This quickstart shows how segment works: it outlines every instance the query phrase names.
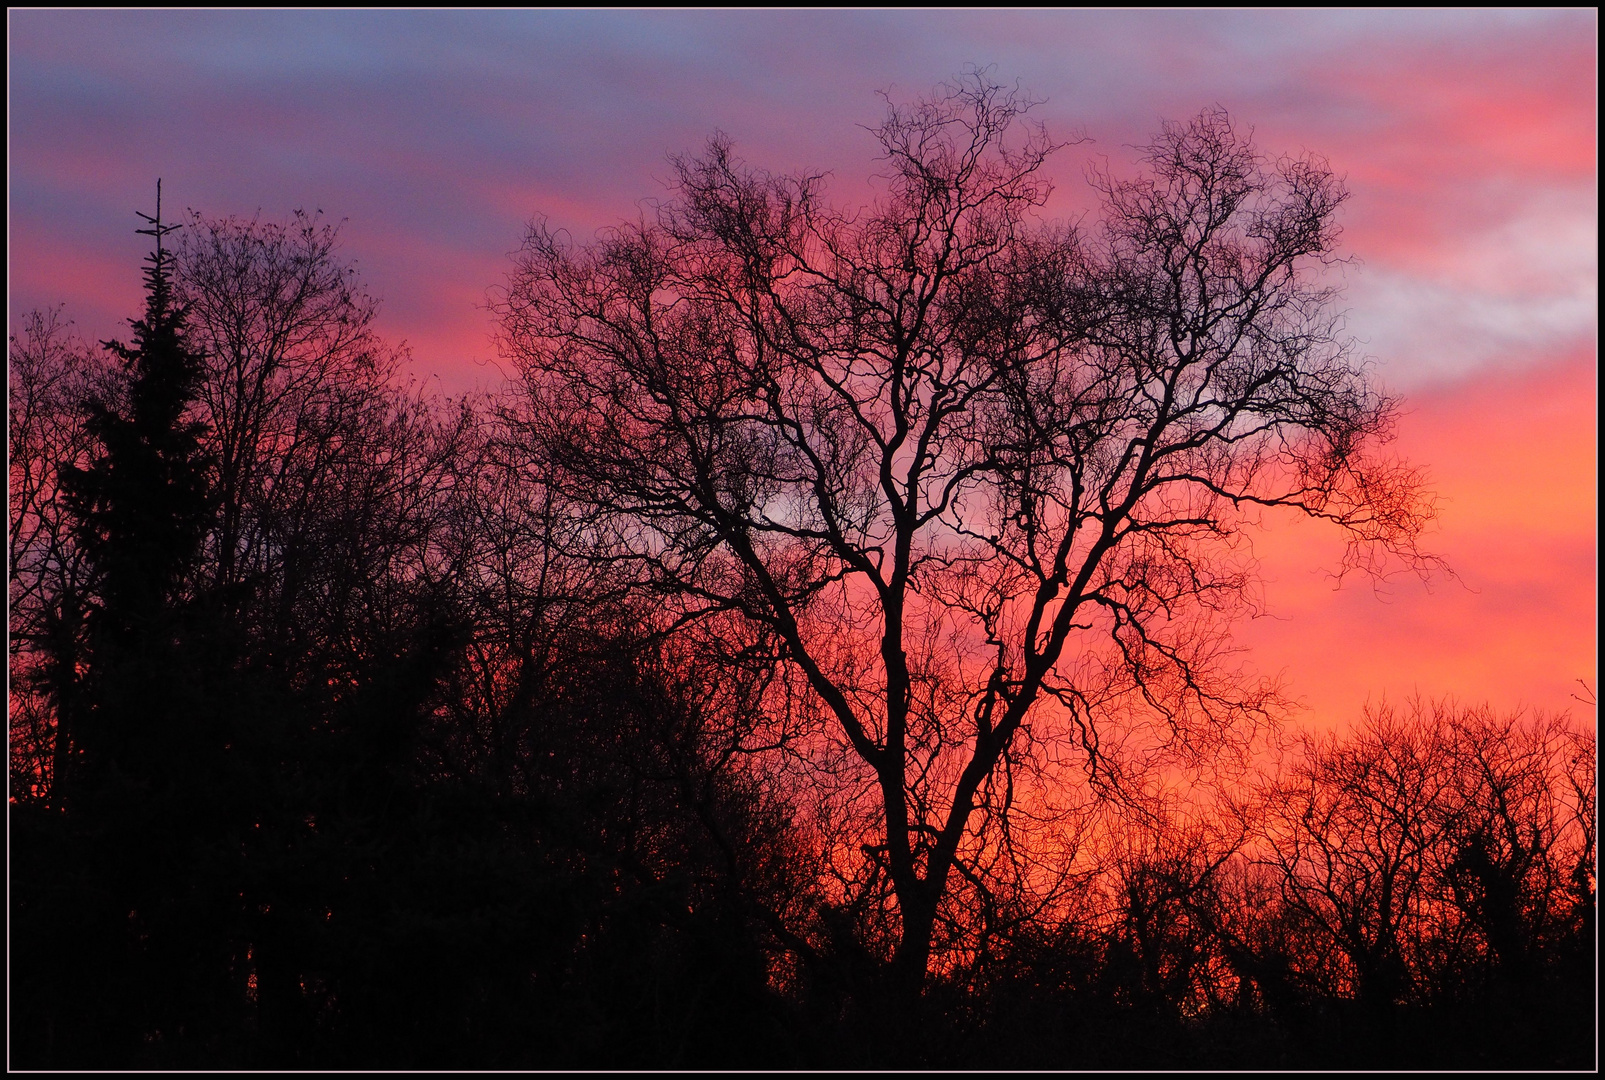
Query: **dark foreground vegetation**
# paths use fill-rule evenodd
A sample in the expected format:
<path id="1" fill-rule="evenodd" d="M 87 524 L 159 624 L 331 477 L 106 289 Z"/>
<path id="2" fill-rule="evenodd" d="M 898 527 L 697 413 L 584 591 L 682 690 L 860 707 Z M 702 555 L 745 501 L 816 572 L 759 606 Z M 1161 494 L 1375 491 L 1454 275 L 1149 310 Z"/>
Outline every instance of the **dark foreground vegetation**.
<path id="1" fill-rule="evenodd" d="M 1027 104 L 974 75 L 883 124 L 887 193 L 872 213 L 830 211 L 815 177 L 776 178 L 744 167 L 721 139 L 685 161 L 659 218 L 576 247 L 536 223 L 498 308 L 519 385 L 498 397 L 445 399 L 413 383 L 375 328 L 376 306 L 321 221 L 155 220 L 144 311 L 128 344 L 87 348 L 54 313 L 35 313 L 12 335 L 9 359 L 10 1065 L 23 1068 L 690 1067 L 1592 1067 L 1596 1034 L 1594 734 L 1565 716 L 1501 715 L 1449 702 L 1381 706 L 1330 736 L 1295 736 L 1274 690 L 1231 667 L 1224 622 L 1251 608 L 1252 582 L 1234 544 L 1264 507 L 1292 508 L 1349 531 L 1351 569 L 1431 568 L 1413 543 L 1431 509 L 1410 470 L 1381 454 L 1394 409 L 1350 364 L 1314 268 L 1331 258 L 1342 188 L 1318 160 L 1265 162 L 1219 113 L 1165 129 L 1137 181 L 1104 180 L 1100 234 L 1031 224 L 1051 143 L 1022 124 Z"/>

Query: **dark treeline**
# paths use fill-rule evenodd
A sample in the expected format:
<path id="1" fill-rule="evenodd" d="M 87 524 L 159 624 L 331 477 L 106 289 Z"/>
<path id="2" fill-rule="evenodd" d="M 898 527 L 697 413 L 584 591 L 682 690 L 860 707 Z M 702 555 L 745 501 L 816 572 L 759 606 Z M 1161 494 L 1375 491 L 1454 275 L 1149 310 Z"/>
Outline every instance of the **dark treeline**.
<path id="1" fill-rule="evenodd" d="M 157 236 L 130 342 L 87 347 L 56 312 L 32 313 L 11 337 L 9 359 L 10 1054 L 13 1067 L 1589 1067 L 1595 1034 L 1595 754 L 1593 734 L 1564 716 L 1504 715 L 1448 702 L 1379 707 L 1330 735 L 1290 735 L 1270 688 L 1222 689 L 1204 669 L 1244 579 L 1196 547 L 1278 462 L 1298 481 L 1265 503 L 1296 506 L 1406 555 L 1422 514 L 1403 473 L 1349 455 L 1384 432 L 1391 404 L 1314 355 L 1303 319 L 1328 293 L 1298 292 L 1293 260 L 1330 251 L 1340 187 L 1309 161 L 1272 173 L 1217 113 L 1168 130 L 1149 152 L 1150 186 L 1106 181 L 1106 247 L 1022 226 L 1049 143 L 1004 144 L 1028 105 L 976 78 L 892 117 L 881 130 L 892 194 L 869 222 L 821 210 L 814 185 L 745 171 L 722 141 L 683 162 L 661 222 L 575 250 L 537 224 L 499 309 L 522 380 L 502 395 L 447 398 L 415 382 L 376 326 L 378 307 L 322 220 L 191 219 Z M 1088 565 L 1086 626 L 1065 615 L 1057 649 L 1102 632 L 1128 666 L 1083 664 L 1028 700 L 1036 638 L 974 677 L 960 639 L 912 629 L 936 605 L 977 615 L 989 641 L 1006 638 L 1015 615 L 979 583 L 1001 557 L 966 563 L 951 545 L 973 541 L 1027 569 L 1055 508 L 1054 467 L 1086 486 L 1126 423 L 1158 448 L 1175 419 L 1177 474 L 1231 504 L 1167 503 L 1136 487 Z M 916 421 L 970 411 L 960 436 L 936 432 L 914 469 L 956 460 L 948 502 L 921 518 L 896 442 L 849 435 L 887 401 Z M 820 357 L 924 357 L 980 355 L 990 376 L 854 382 Z M 1192 329 L 1151 332 L 1155 304 L 1214 304 L 1225 264 L 1240 291 Z M 935 345 L 886 351 L 899 273 Z M 959 507 L 971 481 L 1016 508 L 984 530 Z M 693 369 L 692 354 L 747 372 L 747 400 Z M 791 517 L 793 473 L 810 466 L 822 509 Z M 917 557 L 904 577 L 874 578 L 907 526 Z M 1224 377 L 1204 338 L 1270 367 Z M 876 534 L 873 486 L 907 494 Z M 867 489 L 832 463 L 880 453 Z M 1083 586 L 1049 568 L 1015 596 Z M 1249 428 L 1278 439 L 1264 459 L 1245 458 Z M 880 645 L 894 618 L 907 620 L 906 651 Z M 1289 424 L 1326 440 L 1300 458 Z M 1168 347 L 1181 355 L 1170 372 L 1141 367 Z M 1048 733 L 1048 705 L 1067 716 L 1064 739 Z M 1181 597 L 1209 617 L 1183 628 Z"/>

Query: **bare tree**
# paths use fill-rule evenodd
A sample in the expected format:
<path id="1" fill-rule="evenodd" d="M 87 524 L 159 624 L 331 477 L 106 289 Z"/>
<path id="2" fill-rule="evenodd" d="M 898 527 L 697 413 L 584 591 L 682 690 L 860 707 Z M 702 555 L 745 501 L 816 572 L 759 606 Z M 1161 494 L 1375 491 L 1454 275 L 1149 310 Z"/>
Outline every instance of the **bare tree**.
<path id="1" fill-rule="evenodd" d="M 337 450 L 333 445 L 356 416 L 387 395 L 401 359 L 398 351 L 383 344 L 374 331 L 377 303 L 362 287 L 355 268 L 338 256 L 338 228 L 298 211 L 289 224 L 237 219 L 208 219 L 193 211 L 177 252 L 178 289 L 188 308 L 192 337 L 208 358 L 201 403 L 212 433 L 219 511 L 212 544 L 218 586 L 229 588 L 262 571 L 274 558 L 271 523 L 293 514 L 308 490 L 294 478 L 318 473 Z"/>
<path id="2" fill-rule="evenodd" d="M 1130 784 L 1159 753 L 1188 747 L 1272 708 L 1268 688 L 1232 677 L 1222 626 L 1248 604 L 1253 569 L 1243 541 L 1263 507 L 1293 507 L 1349 530 L 1352 566 L 1397 554 L 1419 567 L 1414 541 L 1430 511 L 1411 472 L 1375 452 L 1390 430 L 1393 407 L 1353 365 L 1319 270 L 1333 257 L 1343 187 L 1319 159 L 1264 160 L 1218 111 L 1166 128 L 1143 153 L 1147 176 L 1099 180 L 1104 217 L 1091 235 L 1036 219 L 1050 188 L 1041 171 L 1055 145 L 1025 117 L 1031 102 L 975 73 L 910 106 L 894 106 L 880 126 L 884 195 L 854 214 L 830 207 L 819 175 L 775 176 L 741 164 L 721 135 L 700 156 L 674 159 L 673 196 L 652 215 L 577 245 L 537 220 L 499 304 L 506 353 L 520 366 L 530 398 L 529 431 L 570 501 L 590 508 L 599 557 L 631 565 L 662 601 L 665 627 L 733 613 L 783 642 L 792 701 L 814 711 L 821 741 L 805 754 L 857 791 L 862 842 L 835 845 L 862 858 L 861 885 L 883 882 L 893 920 L 893 981 L 918 992 L 955 869 L 964 889 L 988 887 L 976 869 L 1018 807 L 1016 783 L 1040 753 L 1085 766 L 1101 781 Z"/>
<path id="3" fill-rule="evenodd" d="M 548 463 L 532 455 L 518 432 L 516 418 L 496 399 L 475 402 L 472 423 L 458 447 L 450 498 L 450 545 L 459 557 L 453 584 L 472 623 L 448 705 L 457 727 L 443 750 L 462 771 L 485 777 L 501 795 L 528 794 L 529 784 L 523 770 L 531 751 L 531 709 L 566 678 L 565 665 L 586 665 L 588 654 L 638 621 L 626 605 L 622 582 L 585 559 L 587 519 L 571 510 L 547 481 Z"/>
<path id="4" fill-rule="evenodd" d="M 1317 931 L 1316 960 L 1309 973 L 1330 996 L 1351 996 L 1382 1009 L 1414 994 L 1422 966 L 1418 948 L 1432 921 L 1432 877 L 1440 846 L 1454 823 L 1454 770 L 1437 728 L 1419 708 L 1406 715 L 1384 705 L 1368 712 L 1356 730 L 1345 735 L 1307 736 L 1290 772 L 1270 792 L 1271 815 L 1267 828 L 1271 864 L 1280 872 L 1283 901 Z"/>
<path id="5" fill-rule="evenodd" d="M 1526 986 L 1540 974 L 1538 964 L 1563 956 L 1580 929 L 1573 874 L 1590 827 L 1578 814 L 1591 814 L 1592 796 L 1577 800 L 1578 779 L 1592 788 L 1592 749 L 1575 778 L 1569 776 L 1587 739 L 1564 715 L 1496 714 L 1489 708 L 1416 700 L 1401 709 L 1385 705 L 1369 711 L 1354 731 L 1305 737 L 1285 772 L 1266 790 L 1262 866 L 1280 880 L 1281 923 L 1304 930 L 1301 946 L 1286 951 L 1298 976 L 1319 996 L 1356 998 L 1377 1010 L 1402 1002 L 1457 1001 L 1476 996 L 1490 979 Z"/>
<path id="6" fill-rule="evenodd" d="M 1195 1016 L 1222 1009 L 1243 995 L 1244 975 L 1233 962 L 1239 958 L 1228 935 L 1227 888 L 1241 885 L 1239 853 L 1247 836 L 1241 816 L 1222 803 L 1201 813 L 1173 805 L 1155 807 L 1142 816 L 1121 815 L 1109 832 L 1110 855 L 1105 861 L 1114 917 L 1109 930 L 1106 967 L 1125 995 L 1180 1015 Z"/>
<path id="7" fill-rule="evenodd" d="M 62 467 L 87 467 L 95 447 L 86 426 L 90 401 L 116 401 L 122 389 L 117 368 L 102 351 L 92 349 L 74 334 L 59 309 L 29 312 L 8 342 L 8 637 L 12 796 L 19 799 L 48 796 L 54 780 L 69 768 L 71 745 L 58 726 L 57 703 L 71 699 L 93 575 L 73 537 L 72 522 L 57 494 Z"/>
<path id="8" fill-rule="evenodd" d="M 1487 707 L 1457 709 L 1446 703 L 1435 708 L 1432 726 L 1440 730 L 1453 781 L 1448 796 L 1451 826 L 1446 833 L 1436 867 L 1452 909 L 1459 912 L 1486 964 L 1505 977 L 1518 981 L 1530 975 L 1533 961 L 1565 927 L 1572 913 L 1567 895 L 1576 860 L 1566 849 L 1568 841 L 1585 840 L 1587 829 L 1567 807 L 1574 786 L 1565 775 L 1580 734 L 1565 717 L 1545 714 L 1499 716 Z"/>
<path id="9" fill-rule="evenodd" d="M 375 326 L 379 306 L 339 247 L 338 227 L 299 211 L 286 223 L 192 215 L 177 250 L 176 288 L 187 309 L 191 338 L 207 359 L 197 407 L 207 425 L 217 507 L 207 542 L 208 590 L 241 635 L 247 662 L 267 662 L 305 686 L 324 685 L 334 697 L 348 693 L 353 672 L 377 659 L 372 642 L 411 618 L 403 611 L 427 591 L 444 598 L 462 553 L 448 526 L 459 455 L 475 423 L 471 411 L 405 379 L 405 349 L 383 341 Z"/>
<path id="10" fill-rule="evenodd" d="M 1574 902 L 1591 913 L 1594 907 L 1597 883 L 1597 772 L 1598 754 L 1596 733 L 1590 730 L 1574 730 L 1568 736 L 1568 752 L 1565 757 L 1563 799 L 1568 814 L 1563 834 L 1564 852 L 1572 868 L 1571 877 Z"/>

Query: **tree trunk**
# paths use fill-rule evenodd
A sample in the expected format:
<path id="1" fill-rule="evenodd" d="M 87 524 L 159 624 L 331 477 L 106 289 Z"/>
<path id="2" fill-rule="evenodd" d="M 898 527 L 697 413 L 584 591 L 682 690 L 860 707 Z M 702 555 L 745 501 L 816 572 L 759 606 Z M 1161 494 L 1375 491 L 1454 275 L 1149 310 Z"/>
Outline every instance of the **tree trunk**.
<path id="1" fill-rule="evenodd" d="M 902 1002 L 915 1002 L 921 995 L 931 950 L 937 890 L 931 887 L 929 881 L 922 881 L 917 890 L 910 890 L 912 895 L 898 897 L 902 913 L 902 936 L 892 961 L 890 975 L 891 991 Z"/>

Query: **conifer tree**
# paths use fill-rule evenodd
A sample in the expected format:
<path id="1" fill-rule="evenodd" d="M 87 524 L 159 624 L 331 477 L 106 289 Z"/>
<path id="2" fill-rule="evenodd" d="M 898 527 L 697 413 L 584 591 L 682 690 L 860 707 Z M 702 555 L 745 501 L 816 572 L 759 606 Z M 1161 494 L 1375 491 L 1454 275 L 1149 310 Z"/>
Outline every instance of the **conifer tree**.
<path id="1" fill-rule="evenodd" d="M 237 817 L 225 804 L 238 779 L 223 768 L 229 735 L 213 702 L 207 607 L 193 588 L 212 505 L 205 426 L 192 418 L 204 358 L 186 343 L 184 310 L 173 290 L 173 257 L 162 241 L 176 226 L 162 223 L 159 182 L 156 214 L 139 214 L 155 244 L 144 272 L 145 310 L 132 324 L 132 341 L 101 343 L 124 367 L 120 389 L 87 402 L 85 429 L 95 447 L 88 467 L 62 466 L 58 485 L 74 545 L 89 570 L 82 608 L 88 631 L 54 662 L 72 678 L 56 680 L 57 737 L 70 749 L 70 768 L 60 772 L 52 796 L 60 824 L 31 835 L 37 844 L 29 874 L 32 893 L 19 907 L 22 919 L 53 943 L 51 967 L 38 992 L 59 1011 L 74 1058 L 90 1065 L 124 1065 L 134 1049 L 202 1024 L 206 1002 L 225 1000 L 227 971 L 225 834 Z"/>
<path id="2" fill-rule="evenodd" d="M 152 227 L 136 231 L 156 240 L 145 271 L 146 305 L 142 318 L 131 320 L 133 343 L 103 342 L 124 364 L 127 392 L 119 403 L 91 402 L 88 429 L 102 451 L 87 469 L 64 468 L 62 483 L 78 544 L 94 570 L 96 602 L 93 612 L 81 708 L 69 720 L 72 738 L 92 767 L 113 762 L 133 779 L 150 780 L 149 770 L 132 760 L 153 752 L 168 756 L 157 744 L 169 741 L 150 729 L 180 694 L 185 672 L 180 656 L 187 635 L 181 630 L 185 578 L 195 564 L 206 525 L 209 501 L 203 425 L 189 418 L 202 373 L 202 357 L 186 345 L 183 307 L 176 302 L 171 281 L 172 253 L 163 246 L 163 237 L 178 226 L 161 223 L 159 181 L 156 216 L 138 215 Z"/>

